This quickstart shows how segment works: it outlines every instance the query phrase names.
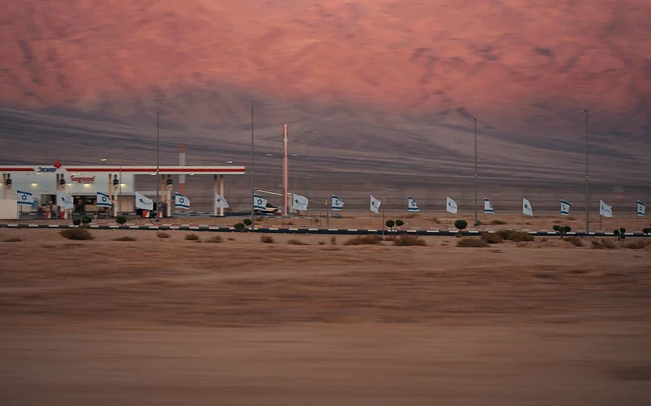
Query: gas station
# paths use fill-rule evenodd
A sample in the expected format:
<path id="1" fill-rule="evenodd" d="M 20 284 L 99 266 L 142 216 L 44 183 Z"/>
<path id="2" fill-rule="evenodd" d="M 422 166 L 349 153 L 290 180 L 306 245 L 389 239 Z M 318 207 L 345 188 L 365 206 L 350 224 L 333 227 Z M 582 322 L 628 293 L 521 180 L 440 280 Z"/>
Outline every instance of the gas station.
<path id="1" fill-rule="evenodd" d="M 69 166 L 56 162 L 49 165 L 0 165 L 0 172 L 2 176 L 1 193 L 0 218 L 16 218 L 19 209 L 23 212 L 43 213 L 48 219 L 56 208 L 56 192 L 61 191 L 73 196 L 75 203 L 73 212 L 98 213 L 104 210 L 97 205 L 97 192 L 105 193 L 110 196 L 113 204 L 108 215 L 116 216 L 120 213 L 132 213 L 136 211 L 134 197 L 136 176 L 159 176 L 160 204 L 165 208 L 164 212 L 159 211 L 159 215 L 170 216 L 173 204 L 174 184 L 178 185 L 178 191 L 185 193 L 185 176 L 190 175 L 199 176 L 204 175 L 213 176 L 213 195 L 217 193 L 224 197 L 224 184 L 226 175 L 245 175 L 246 169 L 245 165 L 211 166 L 137 166 L 79 165 Z M 18 205 L 16 198 L 16 190 L 32 193 L 33 197 L 33 205 Z M 224 209 L 213 207 L 213 216 L 224 216 Z"/>

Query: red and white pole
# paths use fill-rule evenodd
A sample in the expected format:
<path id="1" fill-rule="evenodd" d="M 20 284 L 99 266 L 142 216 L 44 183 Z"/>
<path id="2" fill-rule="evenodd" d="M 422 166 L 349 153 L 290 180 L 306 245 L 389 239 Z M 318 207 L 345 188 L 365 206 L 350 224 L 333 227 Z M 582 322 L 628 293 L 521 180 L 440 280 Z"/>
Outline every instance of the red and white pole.
<path id="1" fill-rule="evenodd" d="M 284 215 L 288 215 L 289 213 L 288 197 L 289 189 L 288 159 L 288 128 L 287 124 L 283 124 L 283 141 L 284 147 L 283 170 L 283 187 L 284 191 L 283 196 L 283 209 Z"/>

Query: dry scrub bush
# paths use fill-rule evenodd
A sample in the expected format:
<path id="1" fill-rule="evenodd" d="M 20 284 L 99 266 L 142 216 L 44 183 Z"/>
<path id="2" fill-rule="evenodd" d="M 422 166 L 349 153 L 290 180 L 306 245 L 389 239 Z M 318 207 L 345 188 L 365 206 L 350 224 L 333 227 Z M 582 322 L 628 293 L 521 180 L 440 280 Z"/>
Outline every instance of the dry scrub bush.
<path id="1" fill-rule="evenodd" d="M 377 235 L 366 235 L 364 236 L 358 236 L 350 239 L 343 244 L 347 246 L 358 245 L 379 245 L 383 239 Z"/>
<path id="2" fill-rule="evenodd" d="M 158 231 L 156 234 L 157 237 L 160 238 L 170 238 L 170 234 L 162 231 Z"/>
<path id="3" fill-rule="evenodd" d="M 216 235 L 208 239 L 203 242 L 210 243 L 222 243 L 223 241 L 221 236 L 217 235 Z"/>
<path id="4" fill-rule="evenodd" d="M 310 244 L 303 241 L 296 239 L 289 239 L 288 242 L 289 245 L 308 245 Z"/>
<path id="5" fill-rule="evenodd" d="M 490 224 L 495 225 L 505 225 L 506 223 L 505 221 L 499 220 L 492 220 Z"/>
<path id="6" fill-rule="evenodd" d="M 133 237 L 128 236 L 125 236 L 121 237 L 113 239 L 113 241 L 136 241 L 137 239 Z"/>
<path id="7" fill-rule="evenodd" d="M 564 241 L 567 241 L 573 244 L 574 246 L 579 247 L 583 247 L 584 245 L 583 241 L 581 238 L 577 237 L 568 237 L 564 238 Z"/>
<path id="8" fill-rule="evenodd" d="M 593 250 L 594 249 L 615 249 L 616 245 L 613 241 L 609 240 L 602 239 L 600 240 L 593 240 L 591 241 Z"/>
<path id="9" fill-rule="evenodd" d="M 496 232 L 503 240 L 509 240 L 515 242 L 530 241 L 534 241 L 534 236 L 526 232 L 511 230 L 500 230 Z"/>
<path id="10" fill-rule="evenodd" d="M 456 246 L 459 247 L 487 247 L 489 246 L 488 242 L 480 238 L 474 238 L 466 237 L 458 240 Z"/>
<path id="11" fill-rule="evenodd" d="M 651 241 L 647 240 L 640 239 L 635 241 L 631 241 L 625 244 L 624 247 L 628 249 L 643 249 L 650 245 Z"/>
<path id="12" fill-rule="evenodd" d="M 10 238 L 3 240 L 3 242 L 19 242 L 24 241 L 20 238 L 18 237 L 14 237 Z"/>
<path id="13" fill-rule="evenodd" d="M 261 242 L 267 244 L 271 244 L 275 242 L 272 236 L 266 235 L 262 235 L 260 238 Z"/>
<path id="14" fill-rule="evenodd" d="M 185 240 L 196 241 L 200 241 L 200 237 L 197 235 L 193 233 L 190 233 L 185 236 Z"/>
<path id="15" fill-rule="evenodd" d="M 67 239 L 76 240 L 91 240 L 95 238 L 92 235 L 87 229 L 83 228 L 70 228 L 72 229 L 67 229 L 60 231 L 60 235 Z"/>
<path id="16" fill-rule="evenodd" d="M 325 241 L 319 241 L 318 244 L 322 246 L 326 244 Z"/>
<path id="17" fill-rule="evenodd" d="M 393 246 L 425 246 L 427 245 L 426 241 L 418 236 L 403 235 L 396 238 L 393 242 Z"/>
<path id="18" fill-rule="evenodd" d="M 503 239 L 500 234 L 496 233 L 481 233 L 481 238 L 485 241 L 490 244 L 495 244 L 502 243 Z"/>
<path id="19" fill-rule="evenodd" d="M 337 245 L 337 241 L 336 236 L 332 236 L 330 239 L 331 245 Z"/>

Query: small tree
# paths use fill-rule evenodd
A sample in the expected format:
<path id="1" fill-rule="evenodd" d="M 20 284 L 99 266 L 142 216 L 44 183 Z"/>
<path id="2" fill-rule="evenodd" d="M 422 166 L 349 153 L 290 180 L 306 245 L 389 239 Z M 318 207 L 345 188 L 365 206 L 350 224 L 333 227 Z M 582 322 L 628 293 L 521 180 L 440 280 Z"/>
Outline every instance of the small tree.
<path id="1" fill-rule="evenodd" d="M 561 237 L 561 239 L 564 231 L 564 228 L 562 226 L 558 225 L 554 225 L 553 228 L 553 230 L 557 232 Z"/>
<path id="2" fill-rule="evenodd" d="M 245 228 L 245 224 L 241 222 L 234 224 L 234 227 L 236 231 L 241 231 Z"/>
<path id="3" fill-rule="evenodd" d="M 73 220 L 73 225 L 78 226 L 81 224 L 81 219 L 77 218 L 76 218 L 74 219 Z"/>
<path id="4" fill-rule="evenodd" d="M 648 235 L 651 234 L 651 228 L 644 228 L 643 231 L 643 233 Z"/>
<path id="5" fill-rule="evenodd" d="M 127 222 L 127 218 L 124 216 L 117 216 L 115 219 L 115 220 L 118 224 L 123 225 Z"/>
<path id="6" fill-rule="evenodd" d="M 92 222 L 92 218 L 88 216 L 84 216 L 81 218 L 82 226 L 82 227 L 87 228 L 88 228 L 90 223 Z"/>
<path id="7" fill-rule="evenodd" d="M 625 236 L 626 230 L 626 229 L 622 227 L 622 228 L 619 229 L 619 235 L 621 239 L 625 239 L 626 235 Z"/>
<path id="8" fill-rule="evenodd" d="M 620 230 L 618 229 L 614 229 L 616 230 L 613 230 L 614 235 L 617 236 L 617 237 L 619 241 L 622 237 L 620 233 Z"/>
<path id="9" fill-rule="evenodd" d="M 397 219 L 395 223 L 397 228 L 403 226 L 404 224 L 404 223 L 401 219 Z"/>
<path id="10" fill-rule="evenodd" d="M 243 224 L 247 227 L 250 227 L 252 224 L 252 220 L 250 218 L 246 218 L 243 220 Z"/>
<path id="11" fill-rule="evenodd" d="M 571 232 L 572 228 L 569 226 L 564 226 L 563 229 L 564 234 L 568 234 L 567 233 Z"/>
<path id="12" fill-rule="evenodd" d="M 386 222 L 385 223 L 387 228 L 392 232 L 395 225 L 395 221 L 393 220 L 386 220 Z"/>
<path id="13" fill-rule="evenodd" d="M 456 220 L 454 224 L 454 225 L 459 231 L 460 234 L 467 226 L 468 225 L 467 221 L 463 220 Z"/>

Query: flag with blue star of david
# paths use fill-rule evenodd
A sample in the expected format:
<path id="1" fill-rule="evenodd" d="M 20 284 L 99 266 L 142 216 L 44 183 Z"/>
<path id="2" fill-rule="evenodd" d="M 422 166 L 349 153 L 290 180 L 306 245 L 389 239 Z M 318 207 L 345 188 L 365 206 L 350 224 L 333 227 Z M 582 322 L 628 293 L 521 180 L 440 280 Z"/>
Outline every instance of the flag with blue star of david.
<path id="1" fill-rule="evenodd" d="M 345 203 L 342 199 L 337 196 L 333 194 L 331 198 L 332 200 L 332 210 L 335 211 L 340 211 L 342 210 Z"/>
<path id="2" fill-rule="evenodd" d="M 254 194 L 253 198 L 254 202 L 254 209 L 257 210 L 265 210 L 267 205 L 267 199 L 266 199 L 261 196 L 257 194 Z"/>
<path id="3" fill-rule="evenodd" d="M 637 202 L 637 216 L 645 216 L 645 206 L 643 202 L 639 200 Z"/>
<path id="4" fill-rule="evenodd" d="M 527 199 L 523 198 L 523 214 L 529 216 L 533 216 L 533 212 L 531 204 Z"/>
<path id="5" fill-rule="evenodd" d="M 17 190 L 17 204 L 24 205 L 31 205 L 34 201 L 32 193 L 23 191 Z"/>
<path id="6" fill-rule="evenodd" d="M 153 201 L 145 196 L 139 192 L 135 192 L 135 202 L 136 208 L 146 210 L 153 210 Z"/>
<path id="7" fill-rule="evenodd" d="M 178 208 L 189 209 L 190 207 L 190 199 L 189 199 L 185 196 L 177 192 L 176 194 L 175 192 L 175 207 Z"/>
<path id="8" fill-rule="evenodd" d="M 566 216 L 570 215 L 569 214 L 570 209 L 572 206 L 572 204 L 567 201 L 563 200 L 561 200 L 561 215 Z"/>
<path id="9" fill-rule="evenodd" d="M 112 207 L 112 201 L 109 195 L 105 194 L 106 193 L 97 192 L 97 206 L 100 207 Z"/>
<path id="10" fill-rule="evenodd" d="M 494 209 L 492 204 L 489 199 L 485 197 L 484 200 L 484 213 L 487 214 L 494 214 Z"/>
<path id="11" fill-rule="evenodd" d="M 419 211 L 416 200 L 410 196 L 408 196 L 408 211 L 411 212 L 415 212 Z"/>
<path id="12" fill-rule="evenodd" d="M 221 195 L 217 194 L 215 194 L 215 207 L 218 208 L 229 208 L 229 205 L 227 201 Z"/>

